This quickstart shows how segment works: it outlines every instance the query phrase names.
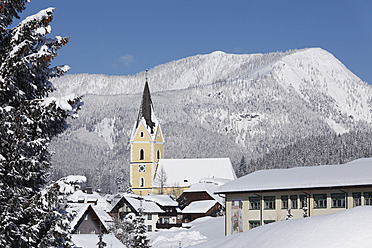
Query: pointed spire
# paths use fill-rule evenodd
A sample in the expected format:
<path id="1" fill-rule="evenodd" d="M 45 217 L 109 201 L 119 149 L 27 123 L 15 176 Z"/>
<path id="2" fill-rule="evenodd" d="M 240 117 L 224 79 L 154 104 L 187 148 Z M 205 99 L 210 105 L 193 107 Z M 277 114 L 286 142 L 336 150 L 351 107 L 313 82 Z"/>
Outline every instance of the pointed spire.
<path id="1" fill-rule="evenodd" d="M 146 71 L 146 77 L 145 86 L 144 88 L 142 100 L 138 116 L 137 121 L 136 127 L 138 127 L 138 124 L 142 118 L 144 118 L 146 122 L 146 125 L 151 129 L 151 135 L 154 131 L 155 122 L 152 119 L 153 104 L 152 103 L 150 92 L 147 80 L 147 69 Z"/>

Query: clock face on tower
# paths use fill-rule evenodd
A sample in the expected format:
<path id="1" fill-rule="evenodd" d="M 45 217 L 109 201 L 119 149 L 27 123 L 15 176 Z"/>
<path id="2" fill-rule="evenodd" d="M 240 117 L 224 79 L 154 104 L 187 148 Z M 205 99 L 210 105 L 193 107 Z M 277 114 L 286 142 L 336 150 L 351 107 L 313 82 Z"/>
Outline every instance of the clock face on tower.
<path id="1" fill-rule="evenodd" d="M 139 165 L 139 172 L 145 172 L 146 170 L 146 169 L 145 165 Z"/>

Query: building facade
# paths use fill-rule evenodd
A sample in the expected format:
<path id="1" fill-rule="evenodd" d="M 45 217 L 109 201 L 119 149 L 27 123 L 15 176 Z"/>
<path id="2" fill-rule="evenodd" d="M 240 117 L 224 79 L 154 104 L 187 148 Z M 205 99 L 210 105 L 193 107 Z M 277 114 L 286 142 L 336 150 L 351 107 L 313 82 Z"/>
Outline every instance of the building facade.
<path id="1" fill-rule="evenodd" d="M 288 218 L 301 218 L 334 213 L 349 208 L 366 205 L 372 205 L 372 158 L 367 159 L 361 159 L 342 165 L 332 165 L 269 170 L 258 171 L 221 186 L 215 193 L 222 193 L 226 195 L 226 211 L 225 234 L 229 235 L 249 230 L 258 226 L 284 220 Z"/>

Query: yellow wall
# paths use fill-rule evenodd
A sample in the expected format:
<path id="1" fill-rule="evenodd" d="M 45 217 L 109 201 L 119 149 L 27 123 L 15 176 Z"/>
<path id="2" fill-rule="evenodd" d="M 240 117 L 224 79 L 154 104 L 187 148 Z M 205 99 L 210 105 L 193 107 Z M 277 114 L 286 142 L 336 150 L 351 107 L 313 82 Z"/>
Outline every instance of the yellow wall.
<path id="1" fill-rule="evenodd" d="M 285 220 L 288 212 L 287 209 L 282 209 L 282 203 L 281 196 L 286 195 L 290 199 L 290 195 L 297 195 L 297 208 L 291 210 L 292 218 L 303 218 L 303 210 L 300 206 L 300 201 L 299 196 L 309 194 L 307 195 L 308 211 L 309 216 L 315 216 L 333 213 L 353 207 L 354 204 L 352 194 L 355 192 L 372 192 L 372 186 L 366 186 L 366 187 L 322 189 L 320 190 L 316 189 L 300 190 L 288 190 L 268 192 L 230 193 L 226 195 L 226 216 L 225 229 L 226 235 L 231 235 L 231 219 L 233 218 L 232 207 L 232 202 L 241 201 L 243 204 L 242 210 L 243 218 L 243 231 L 249 230 L 249 221 L 262 221 L 262 225 L 266 221 L 280 221 Z M 331 194 L 335 193 L 346 193 L 345 202 L 345 207 L 332 207 L 332 201 Z M 327 194 L 327 208 L 314 208 L 314 201 L 313 194 Z M 257 197 L 258 195 L 262 196 L 261 203 L 261 209 L 254 210 L 250 209 L 249 197 Z M 264 209 L 264 196 L 275 196 L 275 209 Z M 364 206 L 364 198 L 362 193 L 361 201 Z"/>
<path id="2" fill-rule="evenodd" d="M 144 162 L 152 162 L 151 155 L 151 143 L 133 143 L 132 146 L 132 160 L 131 162 L 139 163 Z M 144 151 L 144 160 L 140 160 L 140 150 L 143 149 Z"/>
<path id="3" fill-rule="evenodd" d="M 153 174 L 156 170 L 158 160 L 157 157 L 157 151 L 160 150 L 160 158 L 164 158 L 163 142 L 163 138 L 159 127 L 155 136 L 155 142 L 152 137 L 148 135 L 147 131 L 141 121 L 131 142 L 131 174 L 131 181 L 133 190 L 136 194 L 140 194 L 141 190 L 142 195 L 146 195 L 152 192 L 152 188 Z M 146 172 L 139 172 L 139 165 L 146 165 Z M 140 178 L 143 177 L 145 181 L 144 187 L 140 188 Z M 140 160 L 140 151 L 142 148 L 144 151 L 144 160 Z M 145 137 L 139 137 L 142 131 Z"/>
<path id="4" fill-rule="evenodd" d="M 148 143 L 151 139 L 147 132 L 147 131 L 144 126 L 143 126 L 141 122 L 140 122 L 139 126 L 137 130 L 137 134 L 136 132 L 135 136 L 132 141 L 138 142 L 141 141 L 148 141 Z M 142 132 L 144 133 L 144 137 L 140 137 L 140 133 Z"/>
<path id="5" fill-rule="evenodd" d="M 160 142 L 163 143 L 164 142 L 163 139 L 160 129 L 160 126 L 158 126 L 158 129 L 156 133 L 155 140 L 156 142 Z"/>

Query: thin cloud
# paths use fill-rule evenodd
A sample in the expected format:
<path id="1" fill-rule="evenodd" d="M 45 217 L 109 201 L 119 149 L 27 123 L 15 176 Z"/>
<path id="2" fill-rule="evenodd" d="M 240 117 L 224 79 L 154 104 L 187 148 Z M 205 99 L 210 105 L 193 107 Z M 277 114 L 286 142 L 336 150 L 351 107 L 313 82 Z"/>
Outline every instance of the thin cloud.
<path id="1" fill-rule="evenodd" d="M 134 59 L 133 55 L 127 54 L 128 55 L 124 55 L 119 58 L 119 61 L 125 65 L 127 66 L 128 65 L 132 63 L 133 63 Z"/>

